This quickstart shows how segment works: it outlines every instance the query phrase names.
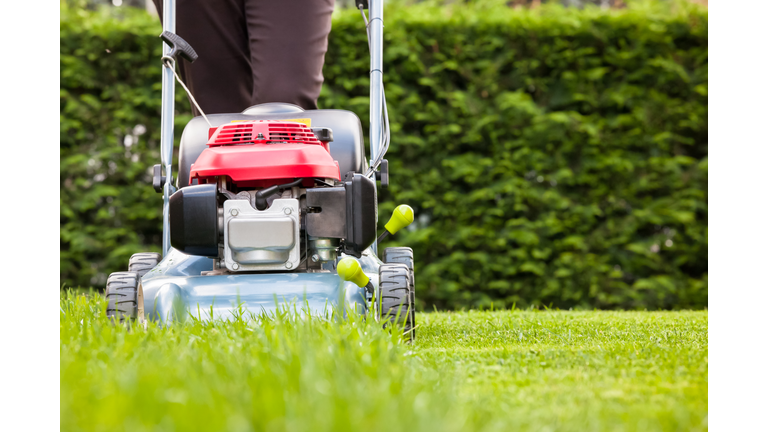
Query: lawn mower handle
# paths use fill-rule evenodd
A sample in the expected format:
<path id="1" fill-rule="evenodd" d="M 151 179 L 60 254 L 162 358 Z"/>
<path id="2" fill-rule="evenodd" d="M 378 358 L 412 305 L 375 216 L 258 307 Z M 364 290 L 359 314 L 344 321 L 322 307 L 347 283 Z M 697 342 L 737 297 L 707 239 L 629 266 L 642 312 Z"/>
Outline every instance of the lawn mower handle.
<path id="1" fill-rule="evenodd" d="M 371 56 L 370 61 L 370 119 L 369 140 L 371 148 L 371 165 L 377 158 L 381 150 L 379 147 L 381 145 L 382 127 L 382 98 L 383 76 L 383 0 L 373 0 L 369 2 L 369 19 L 370 49 Z"/>
<path id="2" fill-rule="evenodd" d="M 382 122 L 383 52 L 383 0 L 368 0 L 369 18 L 370 46 L 371 57 L 370 62 L 370 121 L 369 138 L 371 149 L 371 164 L 379 156 L 383 126 Z M 165 173 L 165 182 L 163 186 L 163 236 L 162 244 L 163 256 L 171 250 L 170 237 L 169 204 L 170 195 L 175 192 L 175 188 L 172 184 L 172 166 L 174 146 L 174 97 L 175 89 L 173 65 L 169 66 L 164 63 L 162 67 L 161 143 L 161 163 Z M 176 21 L 176 0 L 163 0 L 163 32 L 175 33 Z M 163 56 L 167 58 L 173 49 L 168 44 L 163 43 Z"/>
<path id="3" fill-rule="evenodd" d="M 161 128 L 161 164 L 165 171 L 165 183 L 163 187 L 163 228 L 162 245 L 163 255 L 167 254 L 171 248 L 170 239 L 169 200 L 170 196 L 175 190 L 172 184 L 172 167 L 174 144 L 174 99 L 175 87 L 173 65 L 169 66 L 163 63 L 162 70 Z M 175 0 L 163 0 L 163 32 L 175 33 L 176 19 Z M 163 43 L 163 57 L 169 56 L 173 48 L 166 43 Z"/>

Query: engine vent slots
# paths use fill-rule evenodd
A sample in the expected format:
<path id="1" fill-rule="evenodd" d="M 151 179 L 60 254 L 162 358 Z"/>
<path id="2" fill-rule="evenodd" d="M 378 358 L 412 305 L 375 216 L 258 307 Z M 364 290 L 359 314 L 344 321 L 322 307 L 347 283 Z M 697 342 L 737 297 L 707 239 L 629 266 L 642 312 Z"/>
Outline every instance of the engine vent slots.
<path id="1" fill-rule="evenodd" d="M 209 141 L 208 146 L 233 145 L 259 143 L 275 144 L 279 143 L 296 144 L 309 144 L 322 145 L 309 127 L 301 123 L 277 121 L 251 121 L 225 125 L 218 128 Z"/>
<path id="2" fill-rule="evenodd" d="M 216 136 L 213 144 L 219 145 L 236 144 L 240 144 L 249 142 L 253 142 L 253 125 L 235 124 L 227 125 L 220 128 Z"/>
<path id="3" fill-rule="evenodd" d="M 281 123 L 269 123 L 269 136 L 268 141 L 277 142 L 295 143 L 314 144 L 320 144 L 313 132 L 305 125 L 298 123 Z"/>

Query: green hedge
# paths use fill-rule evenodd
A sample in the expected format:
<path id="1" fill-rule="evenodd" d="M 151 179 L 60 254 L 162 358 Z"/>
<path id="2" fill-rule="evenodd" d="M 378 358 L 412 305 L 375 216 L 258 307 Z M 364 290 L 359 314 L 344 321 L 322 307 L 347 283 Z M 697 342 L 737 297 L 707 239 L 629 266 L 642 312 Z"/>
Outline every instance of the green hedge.
<path id="1" fill-rule="evenodd" d="M 387 245 L 409 245 L 415 250 L 420 307 L 457 308 L 468 306 L 531 306 L 619 308 L 705 308 L 707 304 L 707 11 L 691 7 L 668 15 L 646 10 L 605 11 L 545 7 L 531 12 L 499 8 L 389 8 L 385 13 L 385 81 L 393 134 L 389 156 L 393 185 L 384 193 L 380 219 L 385 219 L 397 203 L 409 203 L 418 215 L 412 229 L 399 235 Z M 161 199 L 150 187 L 150 167 L 159 161 L 160 24 L 137 10 L 86 12 L 63 8 L 61 16 L 61 282 L 69 286 L 102 286 L 108 272 L 124 269 L 132 252 L 160 249 Z M 325 81 L 319 106 L 354 110 L 368 127 L 367 46 L 359 14 L 346 10 L 335 17 L 324 71 Z M 178 133 L 189 119 L 189 104 L 177 90 Z"/>

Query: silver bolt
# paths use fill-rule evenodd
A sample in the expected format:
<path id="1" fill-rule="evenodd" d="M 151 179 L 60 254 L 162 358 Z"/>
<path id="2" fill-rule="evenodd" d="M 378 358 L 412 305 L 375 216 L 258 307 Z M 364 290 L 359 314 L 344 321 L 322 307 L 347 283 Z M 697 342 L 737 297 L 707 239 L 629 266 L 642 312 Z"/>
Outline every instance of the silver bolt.
<path id="1" fill-rule="evenodd" d="M 239 265 L 237 263 L 233 263 L 232 266 L 232 267 L 234 270 L 238 270 L 239 269 Z"/>
<path id="2" fill-rule="evenodd" d="M 285 209 L 284 207 L 284 212 L 286 215 L 290 215 L 292 213 L 292 209 L 288 207 L 286 207 Z"/>
<path id="3" fill-rule="evenodd" d="M 237 209 L 232 209 L 230 212 L 231 215 L 233 216 L 237 216 L 239 212 L 238 211 Z"/>
<path id="4" fill-rule="evenodd" d="M 285 265 L 285 266 L 287 269 L 291 269 L 293 266 L 294 265 L 290 262 L 287 262 Z"/>
<path id="5" fill-rule="evenodd" d="M 319 260 L 320 259 L 318 254 L 313 254 L 311 257 L 312 262 L 318 262 Z"/>

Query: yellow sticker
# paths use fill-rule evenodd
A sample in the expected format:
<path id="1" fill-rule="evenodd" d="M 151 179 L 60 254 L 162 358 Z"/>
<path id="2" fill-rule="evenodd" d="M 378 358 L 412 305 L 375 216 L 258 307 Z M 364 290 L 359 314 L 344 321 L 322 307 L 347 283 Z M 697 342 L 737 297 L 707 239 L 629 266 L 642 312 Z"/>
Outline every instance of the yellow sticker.
<path id="1" fill-rule="evenodd" d="M 307 126 L 307 127 L 311 127 L 311 118 L 301 118 L 297 119 L 276 119 L 272 121 L 281 121 L 292 122 L 301 123 Z M 253 120 L 234 120 L 230 122 L 233 123 L 238 122 L 242 122 L 255 121 Z M 273 119 L 263 119 L 267 121 L 272 120 Z"/>
<path id="2" fill-rule="evenodd" d="M 311 127 L 311 118 L 301 118 L 299 119 L 291 119 L 279 120 L 282 121 L 288 121 L 292 122 L 301 123 L 307 126 L 307 127 Z"/>

